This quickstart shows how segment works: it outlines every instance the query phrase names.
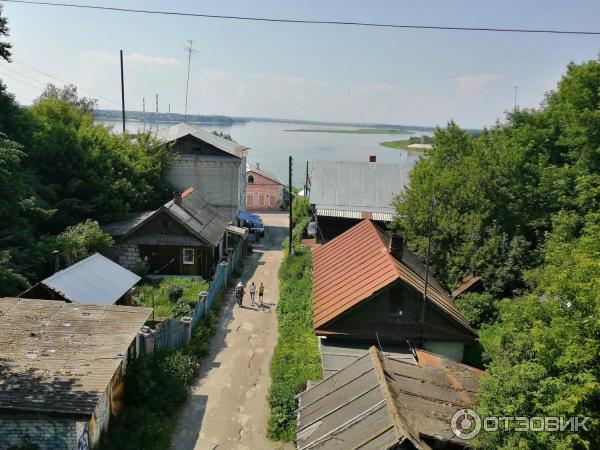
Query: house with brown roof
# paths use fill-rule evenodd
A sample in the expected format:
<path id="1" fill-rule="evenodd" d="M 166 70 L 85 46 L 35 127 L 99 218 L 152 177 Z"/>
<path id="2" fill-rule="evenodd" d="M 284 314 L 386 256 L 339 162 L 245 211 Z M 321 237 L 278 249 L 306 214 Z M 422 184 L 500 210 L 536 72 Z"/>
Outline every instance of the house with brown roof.
<path id="1" fill-rule="evenodd" d="M 174 192 L 174 198 L 156 210 L 133 214 L 127 220 L 102 226 L 103 230 L 115 238 L 113 256 L 118 263 L 129 270 L 135 270 L 143 260 L 149 265 L 150 275 L 156 276 L 173 275 L 199 276 L 205 279 L 211 279 L 218 263 L 225 255 L 229 246 L 233 247 L 237 239 L 247 237 L 247 230 L 235 226 L 213 206 L 196 192 L 192 187 L 183 192 Z"/>
<path id="2" fill-rule="evenodd" d="M 306 450 L 315 449 L 366 448 L 376 450 L 398 449 L 415 450 L 447 449 L 456 450 L 469 448 L 469 442 L 461 432 L 472 431 L 461 427 L 464 423 L 454 419 L 456 432 L 452 427 L 454 415 L 473 405 L 483 371 L 419 349 L 415 353 L 416 364 L 408 363 L 389 358 L 372 346 L 364 355 L 332 376 L 314 384 L 299 395 L 296 443 L 298 449 Z"/>
<path id="3" fill-rule="evenodd" d="M 405 247 L 402 238 L 388 234 L 369 220 L 364 220 L 357 225 L 325 244 L 313 250 L 313 282 L 312 301 L 314 330 L 319 337 L 341 341 L 361 341 L 377 345 L 385 350 L 387 345 L 407 344 L 461 361 L 465 344 L 476 341 L 477 335 L 452 301 L 448 293 L 431 274 L 427 275 L 425 265 Z M 426 277 L 427 281 L 426 302 L 425 295 Z"/>
<path id="4" fill-rule="evenodd" d="M 267 171 L 260 168 L 260 164 L 258 162 L 255 167 L 249 166 L 246 171 L 246 203 L 248 211 L 264 211 L 280 209 L 283 203 L 284 185 L 276 176 Z"/>
<path id="5" fill-rule="evenodd" d="M 137 357 L 141 352 L 139 333 L 151 314 L 151 309 L 124 306 L 68 303 L 56 301 L 16 298 L 0 298 L 0 450 L 15 448 L 34 448 L 42 450 L 64 449 L 69 450 L 98 448 L 101 435 L 121 409 L 125 400 L 124 378 L 128 362 Z"/>

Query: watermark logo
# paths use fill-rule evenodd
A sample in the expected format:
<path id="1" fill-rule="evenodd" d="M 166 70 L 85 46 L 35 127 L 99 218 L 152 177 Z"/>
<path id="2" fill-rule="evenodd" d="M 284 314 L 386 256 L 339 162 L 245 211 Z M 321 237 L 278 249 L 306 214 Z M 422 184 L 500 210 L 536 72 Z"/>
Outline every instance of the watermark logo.
<path id="1" fill-rule="evenodd" d="M 589 418 L 587 417 L 554 417 L 554 416 L 542 417 L 487 416 L 482 419 L 479 414 L 470 409 L 460 409 L 454 413 L 451 419 L 451 429 L 456 436 L 462 439 L 469 440 L 475 438 L 481 431 L 490 432 L 504 431 L 509 432 L 548 432 L 567 431 L 574 432 L 582 430 L 589 431 L 586 422 Z"/>
<path id="2" fill-rule="evenodd" d="M 462 439 L 469 440 L 477 436 L 481 429 L 482 424 L 480 416 L 474 411 L 470 409 L 462 409 L 455 412 L 451 419 L 451 429 L 456 436 Z"/>

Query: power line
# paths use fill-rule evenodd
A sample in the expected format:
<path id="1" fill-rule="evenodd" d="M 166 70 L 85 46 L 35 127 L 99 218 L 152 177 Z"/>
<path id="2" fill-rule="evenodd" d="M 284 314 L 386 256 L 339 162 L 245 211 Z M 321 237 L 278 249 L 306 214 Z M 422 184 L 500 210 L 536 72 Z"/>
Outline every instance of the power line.
<path id="1" fill-rule="evenodd" d="M 518 33 L 554 34 L 577 35 L 600 35 L 600 31 L 563 30 L 547 29 L 510 28 L 492 27 L 466 27 L 452 26 L 418 25 L 364 22 L 329 20 L 294 19 L 225 15 L 179 12 L 175 11 L 121 8 L 98 5 L 89 5 L 23 0 L 0 0 L 5 2 L 35 5 L 51 6 L 131 13 L 178 16 L 219 19 L 282 23 L 349 26 L 384 28 L 433 30 L 462 31 L 489 32 Z"/>
<path id="2" fill-rule="evenodd" d="M 103 96 L 90 90 L 81 87 L 72 82 L 66 81 L 55 76 L 24 63 L 13 59 L 13 62 L 43 75 L 61 82 L 62 83 L 75 85 L 78 89 L 89 94 L 93 95 L 99 98 L 109 102 L 120 106 L 120 103 Z M 0 0 L 1 2 L 6 0 Z"/>

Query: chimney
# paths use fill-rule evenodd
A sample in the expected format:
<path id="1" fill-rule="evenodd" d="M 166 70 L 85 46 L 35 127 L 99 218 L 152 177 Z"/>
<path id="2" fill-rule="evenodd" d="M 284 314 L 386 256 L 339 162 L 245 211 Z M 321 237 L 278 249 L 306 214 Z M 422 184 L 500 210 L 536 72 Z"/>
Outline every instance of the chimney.
<path id="1" fill-rule="evenodd" d="M 259 170 L 260 170 L 260 166 L 258 162 L 256 164 L 256 169 Z"/>
<path id="2" fill-rule="evenodd" d="M 402 259 L 404 242 L 404 238 L 402 236 L 395 234 L 390 234 L 389 244 L 388 249 L 389 253 L 397 259 Z"/>
<path id="3" fill-rule="evenodd" d="M 182 192 L 180 191 L 175 191 L 173 194 L 173 199 L 175 204 L 179 206 L 182 206 Z"/>
<path id="4" fill-rule="evenodd" d="M 51 253 L 53 254 L 54 264 L 54 271 L 55 273 L 59 271 L 60 269 L 60 257 L 59 259 L 60 252 L 57 250 L 55 250 Z"/>
<path id="5" fill-rule="evenodd" d="M 369 162 L 374 163 L 376 162 L 376 155 L 370 155 L 369 158 Z"/>

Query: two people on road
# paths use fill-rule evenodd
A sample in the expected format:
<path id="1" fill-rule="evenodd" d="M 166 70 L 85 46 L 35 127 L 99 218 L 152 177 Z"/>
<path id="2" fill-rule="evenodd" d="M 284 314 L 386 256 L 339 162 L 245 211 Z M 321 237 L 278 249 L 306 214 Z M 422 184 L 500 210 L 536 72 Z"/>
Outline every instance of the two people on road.
<path id="1" fill-rule="evenodd" d="M 244 293 L 244 286 L 240 280 L 236 286 L 235 292 L 239 307 L 241 307 Z M 252 282 L 249 287 L 250 297 L 253 306 L 256 302 L 255 298 L 256 294 L 256 286 L 254 282 Z M 261 305 L 263 304 L 264 292 L 264 286 L 262 281 L 259 288 L 259 301 Z"/>

